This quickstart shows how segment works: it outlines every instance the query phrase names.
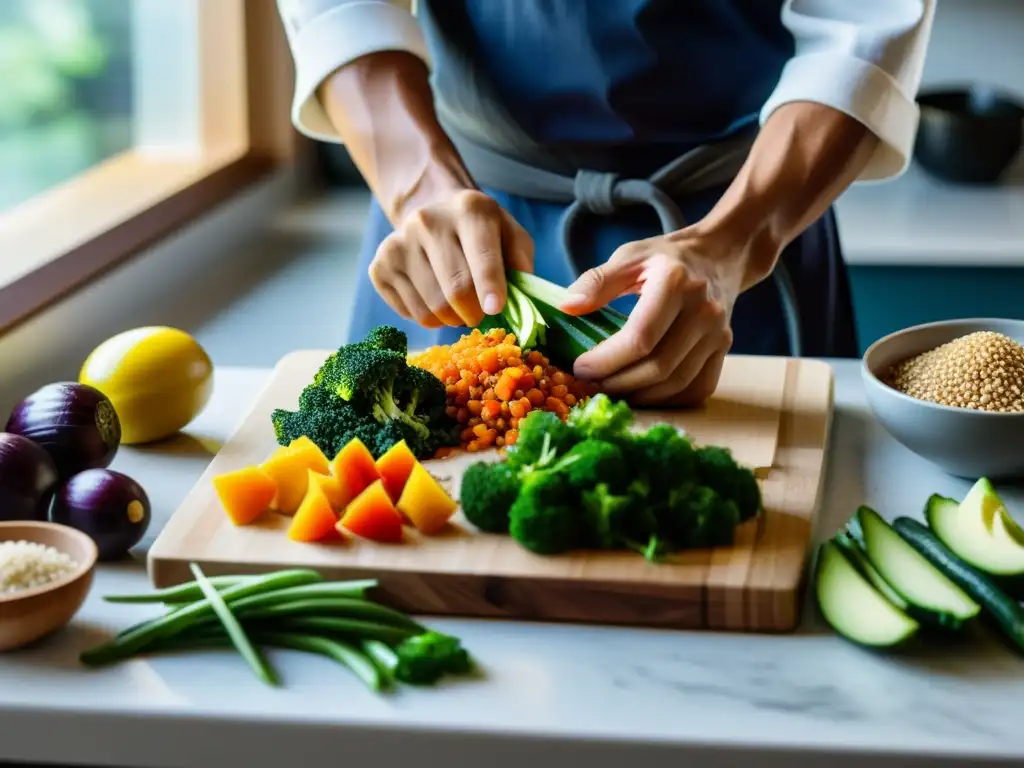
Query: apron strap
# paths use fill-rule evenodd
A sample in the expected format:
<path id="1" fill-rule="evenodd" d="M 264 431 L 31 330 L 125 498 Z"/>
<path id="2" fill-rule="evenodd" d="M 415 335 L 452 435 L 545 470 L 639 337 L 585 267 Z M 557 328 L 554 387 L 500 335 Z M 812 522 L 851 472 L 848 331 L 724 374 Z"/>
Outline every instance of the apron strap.
<path id="1" fill-rule="evenodd" d="M 526 164 L 483 146 L 454 131 L 450 131 L 450 137 L 474 180 L 481 186 L 499 189 L 508 194 L 555 203 L 568 203 L 561 225 L 561 238 L 565 254 L 571 258 L 574 249 L 572 236 L 575 226 L 585 213 L 606 217 L 626 206 L 647 205 L 657 213 L 664 233 L 668 234 L 687 226 L 687 220 L 672 197 L 695 193 L 731 183 L 745 160 L 753 138 L 749 136 L 698 147 L 665 165 L 646 179 L 624 178 L 617 174 L 582 169 L 569 176 Z M 780 297 L 791 356 L 802 357 L 802 350 L 798 301 L 792 280 L 784 263 L 780 259 L 772 273 Z"/>

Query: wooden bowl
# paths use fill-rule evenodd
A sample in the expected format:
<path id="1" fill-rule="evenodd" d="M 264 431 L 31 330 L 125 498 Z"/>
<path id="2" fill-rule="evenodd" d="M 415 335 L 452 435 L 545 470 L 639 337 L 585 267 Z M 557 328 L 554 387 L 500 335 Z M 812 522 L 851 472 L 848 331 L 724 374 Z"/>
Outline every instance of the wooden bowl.
<path id="1" fill-rule="evenodd" d="M 0 541 L 28 541 L 50 546 L 66 554 L 79 565 L 72 573 L 47 585 L 12 593 L 0 593 L 0 651 L 12 650 L 37 640 L 65 626 L 80 609 L 92 585 L 95 565 L 98 555 L 97 547 L 89 536 L 70 527 L 46 522 L 0 522 Z"/>

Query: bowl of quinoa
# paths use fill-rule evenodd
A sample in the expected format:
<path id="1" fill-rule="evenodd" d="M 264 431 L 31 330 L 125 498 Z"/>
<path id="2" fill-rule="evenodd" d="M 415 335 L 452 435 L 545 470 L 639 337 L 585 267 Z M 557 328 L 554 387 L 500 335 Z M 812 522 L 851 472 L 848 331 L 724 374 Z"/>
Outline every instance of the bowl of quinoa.
<path id="1" fill-rule="evenodd" d="M 0 522 L 0 651 L 13 650 L 38 640 L 65 626 L 80 609 L 92 585 L 94 569 L 98 554 L 94 542 L 86 534 L 66 526 L 44 522 Z"/>
<path id="2" fill-rule="evenodd" d="M 884 336 L 869 346 L 862 360 L 862 377 L 869 406 L 882 426 L 901 444 L 955 476 L 973 480 L 983 476 L 995 480 L 1012 480 L 1024 477 L 1024 321 L 991 318 L 942 321 L 915 326 Z"/>

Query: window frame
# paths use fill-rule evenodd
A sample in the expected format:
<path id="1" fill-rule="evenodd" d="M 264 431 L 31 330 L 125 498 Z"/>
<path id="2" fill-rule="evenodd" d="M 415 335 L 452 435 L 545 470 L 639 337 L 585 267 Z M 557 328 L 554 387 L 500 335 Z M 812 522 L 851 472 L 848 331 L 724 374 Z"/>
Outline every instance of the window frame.
<path id="1" fill-rule="evenodd" d="M 197 143 L 190 153 L 163 156 L 132 148 L 0 214 L 0 335 L 236 195 L 275 172 L 301 163 L 311 146 L 290 124 L 290 104 L 293 86 L 292 60 L 274 0 L 194 0 L 198 66 Z"/>

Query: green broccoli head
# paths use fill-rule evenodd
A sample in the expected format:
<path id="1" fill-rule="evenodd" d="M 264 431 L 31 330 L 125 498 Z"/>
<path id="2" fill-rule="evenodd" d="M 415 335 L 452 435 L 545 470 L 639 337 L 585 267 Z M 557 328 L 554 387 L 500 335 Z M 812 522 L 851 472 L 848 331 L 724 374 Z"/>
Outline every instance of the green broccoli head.
<path id="1" fill-rule="evenodd" d="M 566 453 L 581 439 L 573 430 L 554 413 L 541 410 L 533 410 L 520 423 L 518 439 L 508 451 L 508 460 L 518 467 L 535 466 Z"/>
<path id="2" fill-rule="evenodd" d="M 732 501 L 725 499 L 709 487 L 691 483 L 673 489 L 666 501 L 655 509 L 660 536 L 679 549 L 726 546 L 733 542 L 736 526 L 740 523 L 738 508 Z"/>
<path id="3" fill-rule="evenodd" d="M 606 483 L 599 483 L 582 493 L 582 506 L 584 513 L 584 532 L 589 545 L 602 549 L 611 549 L 623 545 L 623 532 L 627 528 L 637 500 L 629 494 L 613 494 Z"/>
<path id="4" fill-rule="evenodd" d="M 373 407 L 379 405 L 386 408 L 387 404 L 380 405 L 382 400 L 393 400 L 392 390 L 395 382 L 407 367 L 406 355 L 390 350 L 376 348 L 364 342 L 343 346 L 325 365 L 330 365 L 326 370 L 322 369 L 321 385 L 333 392 L 339 398 L 365 406 Z"/>
<path id="5" fill-rule="evenodd" d="M 273 412 L 271 419 L 277 441 L 280 445 L 287 445 L 297 438 L 305 436 L 314 442 L 327 457 L 332 458 L 348 442 L 350 438 L 368 427 L 379 430 L 378 424 L 348 404 L 335 399 L 316 407 L 310 406 L 310 401 L 317 401 L 320 396 L 312 394 L 300 399 L 300 403 L 306 403 L 297 411 L 278 409 Z"/>
<path id="6" fill-rule="evenodd" d="M 440 416 L 444 417 L 444 410 L 447 405 L 447 396 L 445 387 L 441 380 L 425 369 L 413 366 L 408 366 L 401 376 L 396 390 L 407 411 L 428 413 L 435 418 L 440 410 Z"/>
<path id="7" fill-rule="evenodd" d="M 688 481 L 696 477 L 697 458 L 695 449 L 691 441 L 674 427 L 667 424 L 658 424 L 635 436 L 629 449 L 630 459 L 638 475 L 648 478 L 655 491 L 663 496 L 669 485 Z"/>
<path id="8" fill-rule="evenodd" d="M 365 340 L 365 344 L 378 349 L 391 351 L 399 353 L 406 356 L 408 352 L 408 342 L 407 335 L 402 331 L 394 327 L 385 325 L 376 327 L 370 331 Z"/>
<path id="9" fill-rule="evenodd" d="M 633 422 L 633 414 L 626 402 L 612 400 L 608 395 L 601 393 L 591 398 L 584 403 L 576 406 L 569 412 L 568 425 L 584 438 L 595 438 L 613 442 L 628 438 L 630 427 Z"/>
<path id="10" fill-rule="evenodd" d="M 457 637 L 433 631 L 428 631 L 404 640 L 393 648 L 397 661 L 392 671 L 396 679 L 411 685 L 432 685 L 447 674 L 458 675 L 468 674 L 473 668 L 472 659 Z"/>
<path id="11" fill-rule="evenodd" d="M 516 470 L 506 462 L 493 463 L 480 461 L 470 465 L 463 474 L 459 494 L 462 511 L 469 522 L 484 532 L 507 534 L 510 526 L 509 513 L 519 493 L 521 482 Z"/>
<path id="12" fill-rule="evenodd" d="M 553 467 L 565 473 L 569 482 L 573 487 L 581 490 L 593 487 L 599 483 L 604 483 L 615 492 L 625 488 L 629 481 L 625 456 L 623 450 L 617 445 L 602 440 L 592 439 L 577 444 Z"/>
<path id="13" fill-rule="evenodd" d="M 727 500 L 732 501 L 738 509 L 740 521 L 743 522 L 756 516 L 761 508 L 762 500 L 760 487 L 752 471 L 736 462 L 728 448 L 715 446 L 702 446 L 696 450 L 697 460 L 697 474 L 702 484 L 710 487 Z"/>
<path id="14" fill-rule="evenodd" d="M 358 435 L 349 434 L 344 437 L 359 436 L 377 457 L 402 438 L 418 458 L 431 458 L 440 447 L 458 444 L 458 423 L 446 414 L 446 395 L 443 383 L 427 371 L 408 365 L 406 357 L 407 340 L 404 333 L 390 326 L 382 326 L 374 329 L 364 341 L 343 346 L 326 360 L 314 377 L 313 382 L 300 397 L 300 411 L 330 409 L 332 402 L 348 404 L 361 416 Z"/>
<path id="15" fill-rule="evenodd" d="M 510 510 L 510 534 L 524 548 L 537 554 L 552 555 L 565 552 L 583 543 L 581 517 L 575 507 L 576 499 L 563 474 L 556 472 L 538 472 L 528 475 L 524 480 L 519 495 Z"/>
<path id="16" fill-rule="evenodd" d="M 421 448 L 422 444 L 418 442 L 419 436 L 405 429 L 402 424 L 392 421 L 381 423 L 371 418 L 356 426 L 344 439 L 345 444 L 352 438 L 358 438 L 368 449 L 375 459 L 379 458 L 398 442 L 404 440 L 413 452 Z M 433 456 L 432 449 L 428 455 Z"/>

